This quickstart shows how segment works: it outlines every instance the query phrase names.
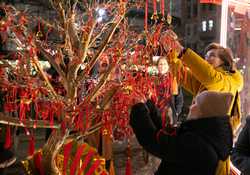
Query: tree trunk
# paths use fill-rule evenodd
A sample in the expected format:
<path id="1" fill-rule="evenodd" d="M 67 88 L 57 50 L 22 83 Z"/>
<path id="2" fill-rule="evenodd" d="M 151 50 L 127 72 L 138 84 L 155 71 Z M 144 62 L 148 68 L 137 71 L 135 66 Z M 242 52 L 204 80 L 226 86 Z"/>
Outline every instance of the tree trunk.
<path id="1" fill-rule="evenodd" d="M 62 173 L 63 172 L 59 172 L 59 170 L 56 165 L 56 156 L 58 153 L 61 147 L 65 141 L 70 132 L 66 131 L 65 135 L 62 135 L 61 131 L 59 130 L 55 130 L 50 136 L 47 141 L 42 150 L 43 152 L 43 163 L 42 161 L 45 171 L 46 169 L 46 173 L 53 175 L 53 174 L 57 175 Z"/>

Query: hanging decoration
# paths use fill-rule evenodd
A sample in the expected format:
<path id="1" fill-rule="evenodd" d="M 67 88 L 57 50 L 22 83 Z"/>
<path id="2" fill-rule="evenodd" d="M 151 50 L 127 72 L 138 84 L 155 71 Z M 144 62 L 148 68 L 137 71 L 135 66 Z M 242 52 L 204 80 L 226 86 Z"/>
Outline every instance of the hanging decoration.
<path id="1" fill-rule="evenodd" d="M 167 19 L 167 23 L 170 25 L 172 22 L 172 17 L 171 13 L 172 7 L 172 2 L 173 1 L 169 0 L 168 9 Z"/>
<path id="2" fill-rule="evenodd" d="M 148 30 L 148 0 L 145 0 L 145 10 L 144 23 L 144 29 L 146 33 Z"/>
<path id="3" fill-rule="evenodd" d="M 153 13 L 151 17 L 151 19 L 155 21 L 155 23 L 158 19 L 157 8 L 157 0 L 152 0 L 153 2 Z"/>
<path id="4" fill-rule="evenodd" d="M 161 9 L 162 21 L 165 21 L 165 0 L 161 0 Z"/>

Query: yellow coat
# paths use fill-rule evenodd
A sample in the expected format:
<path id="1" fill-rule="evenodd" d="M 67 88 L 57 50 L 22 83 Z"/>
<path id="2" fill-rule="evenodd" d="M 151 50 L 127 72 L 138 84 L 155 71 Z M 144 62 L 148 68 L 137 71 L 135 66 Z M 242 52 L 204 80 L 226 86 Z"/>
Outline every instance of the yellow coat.
<path id="1" fill-rule="evenodd" d="M 222 92 L 229 92 L 236 95 L 236 91 L 241 91 L 243 87 L 243 78 L 240 72 L 236 71 L 235 73 L 231 73 L 224 70 L 220 66 L 219 68 L 215 68 L 193 51 L 191 49 L 187 49 L 183 55 L 181 59 L 171 58 L 175 60 L 171 63 L 173 72 L 176 76 L 182 86 L 193 95 L 195 96 L 199 93 L 205 90 L 208 90 Z M 238 94 L 237 103 L 237 107 L 239 113 L 237 117 L 233 117 L 231 121 L 233 129 L 237 129 L 239 125 L 241 120 L 240 103 L 240 99 Z M 230 109 L 229 113 L 232 110 Z"/>

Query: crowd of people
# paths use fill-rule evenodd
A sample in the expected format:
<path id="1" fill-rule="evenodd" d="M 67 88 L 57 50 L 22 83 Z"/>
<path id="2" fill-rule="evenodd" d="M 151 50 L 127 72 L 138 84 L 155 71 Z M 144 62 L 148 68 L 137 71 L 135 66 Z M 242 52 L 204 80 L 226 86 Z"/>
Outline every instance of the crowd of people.
<path id="1" fill-rule="evenodd" d="M 130 115 L 130 124 L 139 142 L 145 150 L 162 160 L 158 170 L 154 173 L 157 175 L 181 175 L 185 174 L 192 175 L 228 175 L 233 173 L 230 167 L 232 162 L 240 171 L 244 175 L 250 175 L 250 118 L 246 117 L 246 123 L 239 135 L 235 144 L 232 143 L 236 136 L 235 134 L 241 123 L 240 97 L 239 94 L 243 87 L 243 78 L 241 74 L 237 69 L 233 59 L 233 54 L 229 48 L 225 48 L 216 43 L 209 44 L 204 50 L 205 54 L 204 58 L 189 48 L 185 48 L 175 39 L 176 48 L 171 50 L 165 46 L 164 40 L 159 41 L 165 50 L 156 63 L 158 71 L 158 81 L 156 85 L 156 91 L 157 101 L 153 100 L 150 96 L 139 95 L 134 97 L 136 102 L 132 107 Z M 99 149 L 99 153 L 103 155 L 106 159 L 107 170 L 110 170 L 112 166 L 112 152 L 111 147 L 112 143 L 111 138 L 105 138 L 102 133 L 97 133 L 97 136 L 88 138 L 88 142 Z M 12 165 L 16 159 L 11 151 L 6 149 L 2 146 L 5 144 L 0 142 L 0 152 L 4 152 L 4 156 L 0 156 L 0 170 Z M 193 100 L 189 110 L 188 116 L 184 122 L 179 121 L 184 102 L 183 89 L 189 92 L 193 95 Z M 90 81 L 84 83 L 79 95 L 79 101 L 88 93 L 87 89 L 97 84 L 98 80 L 94 71 Z M 98 64 L 98 74 L 102 74 L 107 70 L 109 63 L 109 58 L 102 58 Z M 173 76 L 179 85 L 177 92 L 173 87 Z M 105 144 L 109 148 L 104 148 Z M 106 155 L 105 150 L 109 150 Z"/>
<path id="2" fill-rule="evenodd" d="M 189 48 L 185 48 L 175 39 L 176 48 L 171 50 L 164 46 L 164 42 L 161 42 L 165 51 L 158 63 L 158 68 L 160 73 L 159 78 L 161 78 L 161 72 L 171 72 L 172 75 L 177 77 L 178 85 L 193 95 L 193 100 L 189 109 L 189 113 L 185 121 L 175 127 L 163 124 L 162 116 L 163 110 L 149 97 L 142 95 L 135 97 L 137 103 L 132 107 L 130 117 L 130 124 L 139 142 L 145 150 L 162 160 L 158 169 L 154 174 L 161 175 L 166 174 L 177 175 L 189 174 L 196 175 L 226 175 L 240 173 L 235 171 L 232 167 L 237 167 L 243 175 L 250 174 L 250 120 L 247 116 L 246 123 L 239 135 L 238 140 L 236 133 L 240 125 L 242 120 L 240 108 L 240 98 L 239 93 L 243 87 L 243 78 L 241 74 L 237 69 L 233 60 L 233 56 L 232 52 L 229 48 L 225 48 L 216 43 L 209 44 L 205 49 L 205 54 L 204 58 Z M 235 144 L 232 143 L 236 140 Z"/>

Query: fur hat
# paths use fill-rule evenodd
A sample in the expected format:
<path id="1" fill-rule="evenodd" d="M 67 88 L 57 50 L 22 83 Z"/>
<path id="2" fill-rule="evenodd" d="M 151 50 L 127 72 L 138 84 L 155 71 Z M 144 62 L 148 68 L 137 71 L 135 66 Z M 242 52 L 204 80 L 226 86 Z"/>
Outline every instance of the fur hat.
<path id="1" fill-rule="evenodd" d="M 220 92 L 210 91 L 204 91 L 197 95 L 195 99 L 194 98 L 196 104 L 196 108 L 198 108 L 198 112 L 197 114 L 193 114 L 196 112 L 191 110 L 192 106 L 191 106 L 189 115 L 188 117 L 189 119 L 193 118 L 200 118 L 213 117 L 218 116 L 216 117 L 229 115 L 230 111 L 231 103 L 233 98 L 233 94 L 229 93 Z"/>

